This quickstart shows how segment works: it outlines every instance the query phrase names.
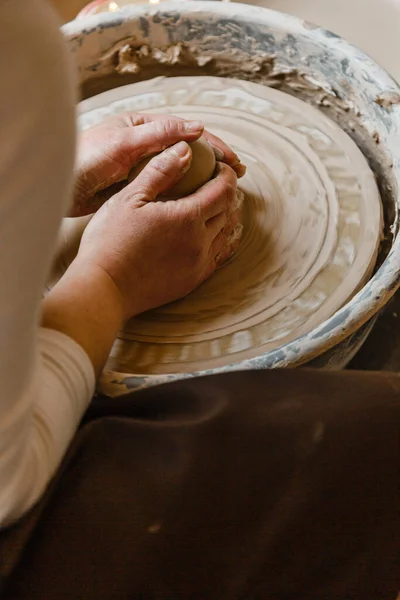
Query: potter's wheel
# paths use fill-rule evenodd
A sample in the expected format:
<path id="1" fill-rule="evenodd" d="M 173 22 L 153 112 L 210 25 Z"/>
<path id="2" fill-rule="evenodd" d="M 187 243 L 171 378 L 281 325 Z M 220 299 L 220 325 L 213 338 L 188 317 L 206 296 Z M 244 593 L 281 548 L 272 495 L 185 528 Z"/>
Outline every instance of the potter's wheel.
<path id="1" fill-rule="evenodd" d="M 176 114 L 185 118 L 201 119 L 207 128 L 230 144 L 249 168 L 239 187 L 245 192 L 244 237 L 236 256 L 207 282 L 185 299 L 131 320 L 114 345 L 107 368 L 121 373 L 154 374 L 187 372 L 214 368 L 263 354 L 308 332 L 327 319 L 351 298 L 371 275 L 378 250 L 382 226 L 381 203 L 374 177 L 359 149 L 339 127 L 314 108 L 293 97 L 257 84 L 209 77 L 156 79 L 111 90 L 81 103 L 80 127 L 86 128 L 112 115 L 126 110 Z"/>

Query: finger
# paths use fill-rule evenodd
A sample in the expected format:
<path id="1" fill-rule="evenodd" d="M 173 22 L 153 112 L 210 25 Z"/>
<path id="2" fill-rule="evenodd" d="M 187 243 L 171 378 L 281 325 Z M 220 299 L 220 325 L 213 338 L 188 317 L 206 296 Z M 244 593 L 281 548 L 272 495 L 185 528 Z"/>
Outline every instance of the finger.
<path id="1" fill-rule="evenodd" d="M 180 117 L 174 115 L 166 114 L 153 114 L 141 113 L 125 112 L 127 113 L 122 113 L 115 118 L 119 120 L 119 125 L 125 127 L 135 127 L 138 125 L 169 119 L 180 121 L 185 121 Z"/>
<path id="2" fill-rule="evenodd" d="M 210 261 L 205 271 L 200 283 L 202 283 L 208 279 L 233 256 L 236 250 L 240 240 L 239 239 L 236 246 L 224 246 L 220 252 Z"/>
<path id="3" fill-rule="evenodd" d="M 216 236 L 211 245 L 209 254 L 211 258 L 216 260 L 218 265 L 220 263 L 220 259 L 226 255 L 231 255 L 237 248 L 239 244 L 242 237 L 243 231 L 243 225 L 240 223 L 236 223 L 236 225 L 230 230 L 228 234 L 222 231 Z"/>
<path id="4" fill-rule="evenodd" d="M 199 285 L 204 282 L 212 276 L 217 269 L 217 264 L 215 260 L 213 260 L 208 264 L 204 273 L 200 280 Z"/>
<path id="5" fill-rule="evenodd" d="M 246 172 L 246 167 L 234 151 L 218 137 L 206 130 L 204 130 L 203 135 L 213 148 L 218 161 L 225 162 L 234 169 L 238 177 L 243 177 Z M 157 121 L 162 121 L 166 119 L 173 120 L 180 122 L 185 122 L 183 119 L 174 115 L 157 115 L 142 113 L 124 113 L 117 117 L 124 126 L 132 127 Z"/>
<path id="6" fill-rule="evenodd" d="M 222 251 L 226 248 L 227 244 L 226 239 L 222 232 L 220 231 L 214 239 L 210 247 L 209 255 L 210 255 L 211 262 L 216 259 L 217 255 L 218 257 Z"/>
<path id="7" fill-rule="evenodd" d="M 242 211 L 238 210 L 237 210 L 229 216 L 228 220 L 222 231 L 222 233 L 228 241 L 233 234 L 238 223 L 240 223 L 242 215 Z"/>
<path id="8" fill-rule="evenodd" d="M 215 261 L 216 269 L 218 269 L 228 262 L 234 255 L 241 240 L 237 240 L 236 244 L 232 244 L 227 246 L 215 257 Z"/>
<path id="9" fill-rule="evenodd" d="M 121 128 L 132 127 L 152 122 L 156 120 L 174 119 L 182 121 L 182 118 L 167 114 L 152 114 L 133 112 L 127 111 L 110 118 L 92 127 L 91 129 L 109 127 L 110 125 Z"/>
<path id="10" fill-rule="evenodd" d="M 135 179 L 121 192 L 125 200 L 143 203 L 154 201 L 178 181 L 190 167 L 192 155 L 192 151 L 189 145 L 185 142 L 179 142 L 153 158 Z"/>
<path id="11" fill-rule="evenodd" d="M 187 211 L 188 216 L 193 216 L 197 219 L 200 214 L 205 222 L 223 212 L 229 215 L 234 211 L 237 200 L 236 191 L 237 178 L 235 172 L 227 165 L 223 163 L 217 163 L 215 177 L 190 196 L 186 197 L 182 203 L 183 210 Z"/>
<path id="12" fill-rule="evenodd" d="M 228 221 L 227 213 L 223 212 L 210 219 L 206 222 L 206 226 L 211 240 L 213 240 L 218 234 L 222 232 Z"/>
<path id="13" fill-rule="evenodd" d="M 213 147 L 216 158 L 219 162 L 224 162 L 230 166 L 236 173 L 239 178 L 243 176 L 246 172 L 246 166 L 241 163 L 240 159 L 234 151 L 218 137 L 207 131 L 204 131 L 203 136 L 209 143 Z"/>
<path id="14" fill-rule="evenodd" d="M 239 222 L 235 227 L 228 242 L 222 232 L 217 235 L 210 248 L 210 261 L 201 280 L 202 283 L 209 278 L 215 271 L 226 263 L 235 253 L 240 243 L 243 232 L 243 227 Z"/>
<path id="15" fill-rule="evenodd" d="M 241 163 L 240 159 L 234 151 L 217 136 L 205 130 L 203 135 L 213 148 L 216 155 L 217 160 L 221 162 L 225 162 L 237 172 L 238 177 L 242 177 L 246 171 L 246 167 Z M 136 114 L 134 116 L 134 124 L 147 123 L 156 120 L 161 120 L 166 118 L 166 115 Z M 169 118 L 181 121 L 181 118 L 174 115 Z"/>
<path id="16" fill-rule="evenodd" d="M 139 160 L 143 158 L 162 151 L 180 141 L 192 142 L 199 138 L 203 131 L 203 126 L 201 122 L 181 121 L 175 119 L 165 118 L 161 120 L 156 120 L 152 122 L 139 125 L 133 129 L 126 129 L 124 149 L 129 169 Z"/>
<path id="17" fill-rule="evenodd" d="M 241 212 L 238 208 L 235 212 L 228 216 L 226 213 L 221 213 L 206 222 L 206 226 L 211 239 L 213 240 L 219 233 L 223 233 L 222 234 L 226 240 L 232 235 L 236 226 L 240 221 L 241 216 Z"/>
<path id="18" fill-rule="evenodd" d="M 234 251 L 237 249 L 242 238 L 244 229 L 242 223 L 238 222 L 228 236 L 226 236 L 227 242 L 229 247 Z"/>

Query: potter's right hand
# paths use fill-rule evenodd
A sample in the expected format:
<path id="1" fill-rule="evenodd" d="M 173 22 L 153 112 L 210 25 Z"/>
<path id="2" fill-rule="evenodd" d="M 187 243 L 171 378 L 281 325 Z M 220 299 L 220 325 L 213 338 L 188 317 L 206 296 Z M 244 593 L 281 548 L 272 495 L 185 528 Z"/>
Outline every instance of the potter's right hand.
<path id="1" fill-rule="evenodd" d="M 105 203 L 94 216 L 84 234 L 76 261 L 83 269 L 101 269 L 118 290 L 125 319 L 139 313 L 178 299 L 188 294 L 207 278 L 235 251 L 241 236 L 236 197 L 236 174 L 227 164 L 218 163 L 215 177 L 192 195 L 180 200 L 166 202 L 157 200 L 158 196 L 167 191 L 188 170 L 191 160 L 191 149 L 187 143 L 181 141 L 154 158 L 134 181 Z"/>

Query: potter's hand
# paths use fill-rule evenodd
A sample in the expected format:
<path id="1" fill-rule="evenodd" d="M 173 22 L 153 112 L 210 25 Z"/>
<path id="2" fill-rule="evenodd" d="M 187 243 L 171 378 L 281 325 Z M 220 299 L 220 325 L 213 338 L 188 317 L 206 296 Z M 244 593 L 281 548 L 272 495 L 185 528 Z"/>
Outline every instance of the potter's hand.
<path id="1" fill-rule="evenodd" d="M 233 151 L 217 137 L 204 131 L 201 123 L 187 121 L 172 116 L 125 113 L 108 120 L 80 134 L 78 145 L 78 152 L 75 176 L 74 201 L 69 216 L 81 216 L 95 212 L 107 199 L 124 187 L 128 175 L 134 164 L 144 157 L 157 153 L 180 141 L 193 142 L 203 134 L 215 150 L 217 160 L 222 161 L 231 166 L 239 177 L 244 174 L 245 168 Z"/>
<path id="2" fill-rule="evenodd" d="M 215 178 L 192 195 L 180 200 L 164 202 L 156 198 L 174 184 L 190 165 L 191 150 L 187 143 L 181 142 L 155 157 L 135 180 L 101 207 L 88 226 L 83 236 L 77 259 L 84 265 L 95 265 L 103 270 L 115 284 L 121 296 L 124 314 L 126 318 L 185 296 L 213 273 L 236 249 L 241 232 L 236 207 L 236 173 L 224 163 L 218 163 Z"/>
<path id="3" fill-rule="evenodd" d="M 137 178 L 104 204 L 94 216 L 83 235 L 78 255 L 59 282 L 44 300 L 43 323 L 45 327 L 63 332 L 75 340 L 84 348 L 91 360 L 97 375 L 101 371 L 117 334 L 126 319 L 134 315 L 184 296 L 194 289 L 234 252 L 239 242 L 241 230 L 238 220 L 236 193 L 236 173 L 225 163 L 218 163 L 214 178 L 192 195 L 180 200 L 165 202 L 157 201 L 157 197 L 178 181 L 190 164 L 191 150 L 187 143 L 181 142 L 152 159 Z"/>

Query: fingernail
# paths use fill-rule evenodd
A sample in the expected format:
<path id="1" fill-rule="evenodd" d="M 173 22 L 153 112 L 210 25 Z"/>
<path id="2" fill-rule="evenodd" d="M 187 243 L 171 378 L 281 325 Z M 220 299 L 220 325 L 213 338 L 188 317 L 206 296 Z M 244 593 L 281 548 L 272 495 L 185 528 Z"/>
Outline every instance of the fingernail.
<path id="1" fill-rule="evenodd" d="M 184 123 L 184 126 L 187 131 L 191 133 L 197 132 L 201 132 L 204 128 L 204 126 L 202 122 L 198 121 L 190 121 Z"/>
<path id="2" fill-rule="evenodd" d="M 182 141 L 180 142 L 179 142 L 173 146 L 168 150 L 170 153 L 178 158 L 183 158 L 187 155 L 188 155 L 190 151 L 190 147 L 189 146 L 186 142 Z"/>
<path id="3" fill-rule="evenodd" d="M 186 174 L 189 170 L 191 166 L 191 161 L 186 161 L 181 169 L 181 173 L 182 175 Z"/>
<path id="4" fill-rule="evenodd" d="M 247 170 L 247 167 L 243 164 L 240 161 L 239 163 L 235 165 L 234 169 L 238 177 L 243 177 L 245 174 Z"/>
<path id="5" fill-rule="evenodd" d="M 217 161 L 223 161 L 225 156 L 223 152 L 218 148 L 214 146 L 212 147 Z"/>

